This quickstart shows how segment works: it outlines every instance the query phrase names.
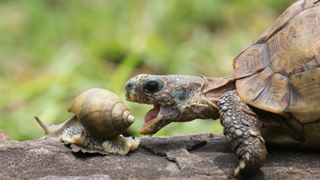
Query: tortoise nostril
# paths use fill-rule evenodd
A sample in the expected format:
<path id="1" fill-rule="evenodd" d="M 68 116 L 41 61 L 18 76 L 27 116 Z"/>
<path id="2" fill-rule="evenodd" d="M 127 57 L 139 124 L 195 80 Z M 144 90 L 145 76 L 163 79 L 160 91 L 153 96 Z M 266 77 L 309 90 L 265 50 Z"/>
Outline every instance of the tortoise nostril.
<path id="1" fill-rule="evenodd" d="M 125 87 L 126 90 L 129 91 L 133 89 L 133 84 L 129 82 L 128 82 Z"/>

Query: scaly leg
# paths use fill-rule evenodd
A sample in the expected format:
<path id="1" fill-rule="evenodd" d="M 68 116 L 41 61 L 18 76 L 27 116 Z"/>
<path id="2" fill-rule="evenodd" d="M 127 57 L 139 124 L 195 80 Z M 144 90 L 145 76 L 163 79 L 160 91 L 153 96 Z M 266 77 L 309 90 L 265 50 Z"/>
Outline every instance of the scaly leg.
<path id="1" fill-rule="evenodd" d="M 224 133 L 227 139 L 231 144 L 232 148 L 235 152 L 239 159 L 239 164 L 233 172 L 233 176 L 236 177 L 243 173 L 250 172 L 257 170 L 264 164 L 266 159 L 267 153 L 264 140 L 261 134 L 261 128 L 262 124 L 255 113 L 254 113 L 246 103 L 241 100 L 235 91 L 229 91 L 222 96 L 218 102 L 220 115 L 221 124 L 224 126 Z"/>

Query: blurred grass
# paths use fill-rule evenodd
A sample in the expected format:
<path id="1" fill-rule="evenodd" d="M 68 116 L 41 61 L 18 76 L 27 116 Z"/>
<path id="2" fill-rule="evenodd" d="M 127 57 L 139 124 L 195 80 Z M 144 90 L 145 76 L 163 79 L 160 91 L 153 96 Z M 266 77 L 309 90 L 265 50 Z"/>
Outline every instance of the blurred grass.
<path id="1" fill-rule="evenodd" d="M 143 0 L 131 1 L 121 0 L 117 1 L 105 0 L 18 0 L 14 1 L 6 0 L 0 0 L 0 92 L 0 129 L 4 130 L 11 138 L 22 140 L 40 137 L 42 132 L 33 119 L 33 115 L 39 115 L 48 124 L 63 122 L 70 116 L 66 111 L 68 105 L 74 96 L 87 89 L 94 87 L 100 87 L 109 89 L 117 93 L 124 99 L 123 85 L 128 78 L 136 74 L 145 73 L 165 74 L 169 73 L 214 76 L 223 76 L 232 73 L 231 63 L 233 58 L 257 38 L 293 0 L 244 0 L 240 1 L 234 0 Z M 221 132 L 220 122 L 197 120 L 189 123 L 180 123 L 172 124 L 161 130 L 155 135 L 171 135 L 207 132 Z M 138 135 L 137 130 L 142 124 L 144 114 L 151 107 L 127 102 L 129 106 L 136 115 L 137 122 L 129 129 L 134 135 Z"/>

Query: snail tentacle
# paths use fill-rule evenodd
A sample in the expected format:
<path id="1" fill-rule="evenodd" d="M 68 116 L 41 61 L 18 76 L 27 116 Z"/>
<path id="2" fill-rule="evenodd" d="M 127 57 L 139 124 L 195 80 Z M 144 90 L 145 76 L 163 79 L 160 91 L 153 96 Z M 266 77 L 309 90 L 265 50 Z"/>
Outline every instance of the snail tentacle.
<path id="1" fill-rule="evenodd" d="M 34 116 L 34 118 L 39 125 L 44 131 L 44 132 L 46 135 L 49 134 L 49 129 L 48 128 L 38 116 Z"/>

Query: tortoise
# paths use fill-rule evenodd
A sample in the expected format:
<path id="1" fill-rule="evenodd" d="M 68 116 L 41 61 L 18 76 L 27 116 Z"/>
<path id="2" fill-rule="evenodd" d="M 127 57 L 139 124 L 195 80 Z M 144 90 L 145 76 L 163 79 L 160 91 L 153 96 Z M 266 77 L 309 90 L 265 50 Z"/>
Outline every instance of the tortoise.
<path id="1" fill-rule="evenodd" d="M 297 146 L 305 148 L 320 148 L 320 4 L 319 0 L 300 0 L 291 5 L 275 22 L 269 29 L 265 32 L 251 45 L 237 56 L 233 62 L 233 76 L 213 78 L 215 77 L 179 75 L 160 75 L 140 74 L 128 80 L 125 87 L 127 100 L 139 103 L 155 105 L 146 115 L 144 125 L 139 131 L 143 134 L 153 134 L 171 122 L 183 122 L 195 119 L 219 119 L 224 128 L 223 132 L 239 159 L 239 163 L 233 172 L 233 176 L 238 176 L 243 173 L 257 171 L 266 161 L 267 153 L 265 142 Z"/>

